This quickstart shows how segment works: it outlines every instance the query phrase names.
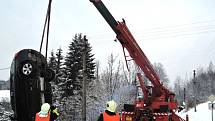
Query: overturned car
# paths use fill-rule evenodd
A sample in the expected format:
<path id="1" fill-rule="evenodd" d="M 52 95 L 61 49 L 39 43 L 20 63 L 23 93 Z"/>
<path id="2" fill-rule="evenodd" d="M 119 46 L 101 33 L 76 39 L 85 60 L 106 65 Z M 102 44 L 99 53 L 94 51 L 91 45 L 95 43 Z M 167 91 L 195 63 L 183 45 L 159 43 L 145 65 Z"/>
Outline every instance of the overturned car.
<path id="1" fill-rule="evenodd" d="M 45 102 L 52 104 L 52 93 L 50 81 L 52 81 L 55 77 L 55 72 L 48 68 L 48 67 L 46 59 L 43 55 L 35 50 L 31 49 L 24 49 L 16 53 L 11 65 L 10 74 L 10 90 L 11 102 L 12 110 L 14 111 L 14 115 L 11 118 L 11 120 L 20 121 L 34 121 L 34 119 L 36 112 L 40 111 L 40 106 Z"/>

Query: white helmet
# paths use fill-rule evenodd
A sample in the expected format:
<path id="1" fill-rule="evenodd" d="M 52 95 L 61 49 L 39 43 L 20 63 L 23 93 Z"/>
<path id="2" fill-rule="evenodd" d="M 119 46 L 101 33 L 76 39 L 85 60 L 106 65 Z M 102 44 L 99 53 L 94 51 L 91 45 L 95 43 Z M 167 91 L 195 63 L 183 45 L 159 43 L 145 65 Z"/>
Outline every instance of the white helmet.
<path id="1" fill-rule="evenodd" d="M 109 111 L 114 113 L 116 111 L 117 103 L 113 100 L 109 101 L 106 103 L 106 109 Z"/>
<path id="2" fill-rule="evenodd" d="M 50 105 L 48 103 L 44 103 L 41 107 L 41 109 L 40 113 L 44 114 L 48 114 L 48 113 L 50 109 Z"/>

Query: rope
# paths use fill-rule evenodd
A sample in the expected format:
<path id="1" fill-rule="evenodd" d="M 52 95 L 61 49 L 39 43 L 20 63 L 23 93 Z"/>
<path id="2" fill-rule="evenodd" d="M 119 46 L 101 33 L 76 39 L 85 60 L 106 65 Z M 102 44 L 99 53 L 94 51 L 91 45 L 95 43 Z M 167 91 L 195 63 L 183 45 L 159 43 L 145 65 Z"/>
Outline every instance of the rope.
<path id="1" fill-rule="evenodd" d="M 43 38 L 44 38 L 45 31 L 47 20 L 48 16 L 47 18 L 48 14 L 46 14 L 46 17 L 43 30 L 41 41 L 40 50 L 39 52 L 41 53 L 42 46 L 43 42 Z"/>
<path id="2" fill-rule="evenodd" d="M 52 0 L 49 0 L 49 5 L 48 9 L 49 7 L 48 14 L 48 21 L 47 34 L 46 48 L 46 53 L 45 56 L 47 60 L 48 45 L 49 29 L 50 25 L 50 22 L 51 10 L 51 6 Z"/>
<path id="3" fill-rule="evenodd" d="M 46 15 L 44 26 L 42 35 L 40 47 L 40 51 L 39 52 L 41 53 L 43 42 L 44 36 L 46 31 L 47 36 L 46 37 L 46 47 L 45 58 L 47 59 L 48 46 L 49 32 L 50 21 L 51 11 L 51 6 L 52 0 L 49 0 L 49 2 Z M 46 24 L 47 26 L 47 32 L 46 29 Z M 47 24 L 48 22 L 48 26 Z"/>

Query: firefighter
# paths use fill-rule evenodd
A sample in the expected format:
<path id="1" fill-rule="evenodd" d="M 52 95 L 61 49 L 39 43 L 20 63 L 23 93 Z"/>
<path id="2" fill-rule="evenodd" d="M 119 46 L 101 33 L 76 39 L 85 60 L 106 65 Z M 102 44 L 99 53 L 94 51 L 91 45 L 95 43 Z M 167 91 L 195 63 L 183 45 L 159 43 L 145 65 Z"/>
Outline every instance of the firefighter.
<path id="1" fill-rule="evenodd" d="M 41 107 L 41 111 L 37 113 L 36 112 L 35 121 L 54 121 L 59 115 L 57 108 L 53 107 L 55 106 L 51 106 L 47 103 L 44 103 Z"/>
<path id="2" fill-rule="evenodd" d="M 102 113 L 100 115 L 98 119 L 98 121 L 121 121 L 120 118 L 119 112 L 118 114 L 116 111 L 117 103 L 113 100 L 109 101 L 106 103 L 106 110 Z"/>
<path id="3" fill-rule="evenodd" d="M 51 116 L 50 117 L 50 121 L 53 121 L 57 119 L 59 115 L 58 109 L 54 106 L 51 106 L 50 109 Z"/>

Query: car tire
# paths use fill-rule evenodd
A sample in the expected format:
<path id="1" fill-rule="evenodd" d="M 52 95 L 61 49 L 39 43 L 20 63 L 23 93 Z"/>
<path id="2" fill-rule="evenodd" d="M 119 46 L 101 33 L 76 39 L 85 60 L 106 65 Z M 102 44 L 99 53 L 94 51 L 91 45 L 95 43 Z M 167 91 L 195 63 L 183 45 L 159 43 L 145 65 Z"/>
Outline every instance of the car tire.
<path id="1" fill-rule="evenodd" d="M 45 79 L 45 81 L 50 82 L 55 79 L 55 73 L 52 69 L 48 68 L 49 69 L 46 69 L 44 77 Z"/>
<path id="2" fill-rule="evenodd" d="M 29 61 L 25 61 L 20 64 L 19 71 L 19 75 L 23 78 L 31 78 L 36 76 L 36 68 L 35 64 L 31 61 L 27 60 Z"/>

